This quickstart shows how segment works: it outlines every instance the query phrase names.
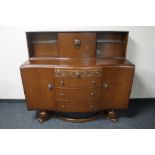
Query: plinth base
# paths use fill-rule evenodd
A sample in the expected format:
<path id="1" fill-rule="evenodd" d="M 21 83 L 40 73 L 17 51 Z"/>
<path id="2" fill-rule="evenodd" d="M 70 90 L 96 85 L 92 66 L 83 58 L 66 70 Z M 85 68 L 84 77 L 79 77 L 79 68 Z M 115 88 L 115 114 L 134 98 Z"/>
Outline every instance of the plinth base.
<path id="1" fill-rule="evenodd" d="M 61 112 L 56 112 L 56 117 L 62 120 L 69 122 L 77 123 L 81 123 L 90 121 L 94 120 L 98 117 L 100 112 L 98 111 L 99 112 L 95 112 L 81 113 L 77 113 Z M 38 119 L 40 123 L 44 123 L 43 122 L 48 120 L 52 117 L 52 113 L 54 112 L 46 111 L 40 111 L 38 114 Z M 103 112 L 105 113 L 104 114 L 106 118 L 114 122 L 117 122 L 118 118 L 117 112 L 113 110 L 107 110 Z"/>
<path id="2" fill-rule="evenodd" d="M 89 113 L 59 113 L 60 117 L 59 115 L 59 119 L 69 122 L 77 123 L 81 123 L 90 121 L 95 120 L 98 116 L 99 112 L 93 112 Z"/>

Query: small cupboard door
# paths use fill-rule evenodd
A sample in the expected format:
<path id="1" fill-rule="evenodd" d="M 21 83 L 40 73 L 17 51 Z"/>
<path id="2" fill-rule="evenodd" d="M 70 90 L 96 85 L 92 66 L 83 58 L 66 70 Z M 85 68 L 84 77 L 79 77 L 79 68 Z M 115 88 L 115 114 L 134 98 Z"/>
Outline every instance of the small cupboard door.
<path id="1" fill-rule="evenodd" d="M 132 85 L 133 78 L 134 72 L 134 67 L 130 67 L 126 66 L 127 67 L 109 67 L 103 68 L 103 77 L 102 81 L 101 100 L 101 108 L 104 109 L 126 109 L 128 106 L 129 99 Z"/>
<path id="2" fill-rule="evenodd" d="M 54 110 L 56 109 L 55 100 L 55 95 L 53 86 L 54 84 L 53 68 L 42 67 L 38 66 L 33 67 L 23 66 L 21 69 L 21 73 L 24 90 L 27 104 L 29 110 Z"/>
<path id="3" fill-rule="evenodd" d="M 84 33 L 78 32 L 70 33 L 64 32 L 60 33 L 58 33 L 59 55 L 62 58 L 67 58 L 65 57 L 74 58 L 92 58 L 96 57 L 96 33 L 90 32 L 92 33 L 86 32 Z"/>

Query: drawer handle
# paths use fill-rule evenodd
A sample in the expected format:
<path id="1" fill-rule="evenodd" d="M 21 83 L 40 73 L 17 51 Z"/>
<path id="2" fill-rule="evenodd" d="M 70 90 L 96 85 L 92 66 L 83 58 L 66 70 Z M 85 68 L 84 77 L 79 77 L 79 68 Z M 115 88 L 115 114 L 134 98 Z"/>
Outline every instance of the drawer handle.
<path id="1" fill-rule="evenodd" d="M 63 104 L 62 106 L 63 110 L 65 107 Z"/>
<path id="2" fill-rule="evenodd" d="M 92 92 L 89 94 L 92 96 L 94 96 L 94 93 Z"/>
<path id="3" fill-rule="evenodd" d="M 64 85 L 64 81 L 63 80 L 59 82 L 61 83 L 59 84 Z"/>
<path id="4" fill-rule="evenodd" d="M 81 76 L 80 72 L 76 71 L 75 74 L 78 78 L 79 77 Z"/>
<path id="5" fill-rule="evenodd" d="M 51 89 L 53 88 L 53 84 L 52 83 L 48 83 L 48 88 Z"/>
<path id="6" fill-rule="evenodd" d="M 104 83 L 101 85 L 105 88 L 108 88 L 109 87 L 108 83 Z"/>
<path id="7" fill-rule="evenodd" d="M 90 82 L 93 84 L 95 84 L 95 81 L 93 80 Z"/>
<path id="8" fill-rule="evenodd" d="M 80 48 L 81 44 L 81 41 L 78 39 L 74 39 L 74 45 L 76 48 Z"/>
<path id="9" fill-rule="evenodd" d="M 60 93 L 60 96 L 65 96 L 65 94 L 64 93 Z"/>
<path id="10" fill-rule="evenodd" d="M 90 108 L 93 109 L 94 109 L 94 105 L 90 105 Z"/>

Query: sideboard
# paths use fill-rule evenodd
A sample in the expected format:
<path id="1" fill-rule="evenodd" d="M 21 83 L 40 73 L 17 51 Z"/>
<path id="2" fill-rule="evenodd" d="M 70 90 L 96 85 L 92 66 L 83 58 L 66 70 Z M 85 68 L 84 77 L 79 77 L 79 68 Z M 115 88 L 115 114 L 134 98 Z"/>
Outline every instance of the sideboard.
<path id="1" fill-rule="evenodd" d="M 104 116 L 112 121 L 116 121 L 118 117 L 117 112 L 118 109 L 127 109 L 128 107 L 134 74 L 135 66 L 130 61 L 126 59 L 126 55 L 129 32 L 112 31 L 82 32 L 26 32 L 29 60 L 22 64 L 20 68 L 23 86 L 28 110 L 34 110 L 38 111 L 38 117 L 40 122 L 43 122 L 52 117 L 52 113 L 57 112 L 64 114 L 65 120 L 76 122 L 82 122 L 91 120 L 97 112 L 103 112 Z"/>

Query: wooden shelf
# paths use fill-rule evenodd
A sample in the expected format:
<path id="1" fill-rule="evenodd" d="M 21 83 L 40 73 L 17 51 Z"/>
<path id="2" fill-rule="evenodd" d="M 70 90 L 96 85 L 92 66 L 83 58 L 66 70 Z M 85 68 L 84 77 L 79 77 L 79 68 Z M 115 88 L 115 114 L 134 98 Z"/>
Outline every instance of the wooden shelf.
<path id="1" fill-rule="evenodd" d="M 124 43 L 124 41 L 118 40 L 98 40 L 95 42 L 100 43 Z"/>
<path id="2" fill-rule="evenodd" d="M 53 43 L 57 43 L 57 40 L 41 40 L 39 41 L 31 41 L 31 44 L 37 44 L 41 43 L 46 44 L 47 42 L 47 44 L 51 43 L 55 44 Z M 98 40 L 95 42 L 100 43 L 124 43 L 124 41 L 116 40 Z"/>
<path id="3" fill-rule="evenodd" d="M 31 41 L 31 44 L 53 44 L 57 43 L 57 40 L 42 40 L 38 41 Z"/>
<path id="4" fill-rule="evenodd" d="M 32 41 L 31 44 L 38 44 L 42 43 L 43 44 L 47 44 L 52 43 L 50 44 L 54 43 L 52 44 L 57 43 L 57 40 L 41 40 L 39 41 Z M 98 40 L 95 42 L 100 43 L 126 43 L 124 41 L 116 40 Z"/>

